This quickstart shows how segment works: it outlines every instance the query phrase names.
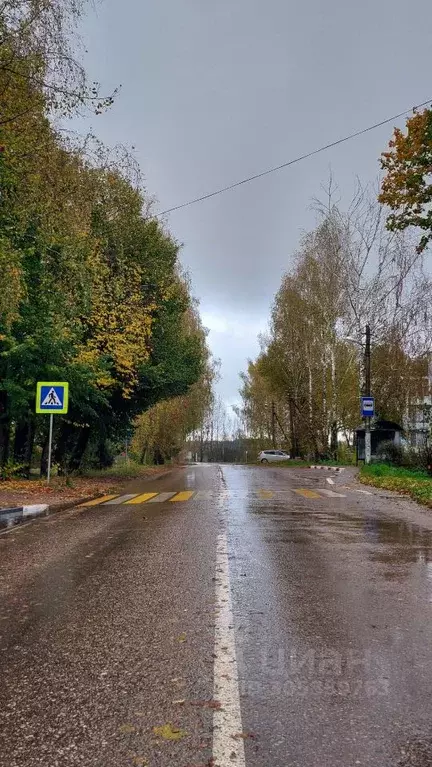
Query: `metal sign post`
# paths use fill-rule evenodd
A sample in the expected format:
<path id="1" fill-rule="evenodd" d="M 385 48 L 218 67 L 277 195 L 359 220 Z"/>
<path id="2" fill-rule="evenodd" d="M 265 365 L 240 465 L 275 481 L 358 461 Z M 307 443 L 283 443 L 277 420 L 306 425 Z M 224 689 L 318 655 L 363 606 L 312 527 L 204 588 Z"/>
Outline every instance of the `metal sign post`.
<path id="1" fill-rule="evenodd" d="M 49 485 L 51 473 L 52 440 L 53 432 L 53 413 L 64 414 L 68 413 L 69 385 L 67 382 L 38 382 L 36 396 L 36 413 L 41 414 L 50 414 L 48 454 L 47 479 Z"/>
<path id="2" fill-rule="evenodd" d="M 49 484 L 50 481 L 51 467 L 52 441 L 53 425 L 53 414 L 51 413 L 50 415 L 49 434 L 48 460 L 47 471 L 47 483 Z"/>
<path id="3" fill-rule="evenodd" d="M 375 413 L 375 402 L 373 397 L 365 396 L 361 398 L 361 413 L 366 422 L 365 429 L 365 463 L 368 464 L 371 462 L 371 418 L 373 418 Z"/>

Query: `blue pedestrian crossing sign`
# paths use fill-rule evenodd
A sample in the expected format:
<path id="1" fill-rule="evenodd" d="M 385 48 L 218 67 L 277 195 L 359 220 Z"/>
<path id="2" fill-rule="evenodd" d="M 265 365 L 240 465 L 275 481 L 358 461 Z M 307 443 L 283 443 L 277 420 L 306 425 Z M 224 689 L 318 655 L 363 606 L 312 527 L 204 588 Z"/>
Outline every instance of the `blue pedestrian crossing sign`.
<path id="1" fill-rule="evenodd" d="M 363 396 L 361 399 L 361 410 L 363 418 L 368 417 L 374 417 L 375 401 L 373 397 L 369 397 Z"/>
<path id="2" fill-rule="evenodd" d="M 36 413 L 48 413 L 66 414 L 68 411 L 68 406 L 69 384 L 66 382 L 37 382 L 36 407 Z"/>

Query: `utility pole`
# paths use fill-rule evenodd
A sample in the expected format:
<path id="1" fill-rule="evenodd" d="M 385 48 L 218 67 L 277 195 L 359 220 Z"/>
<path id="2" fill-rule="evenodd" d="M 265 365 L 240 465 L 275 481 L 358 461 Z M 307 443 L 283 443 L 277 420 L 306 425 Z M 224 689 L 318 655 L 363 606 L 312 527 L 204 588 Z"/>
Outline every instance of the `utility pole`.
<path id="1" fill-rule="evenodd" d="M 276 447 L 276 419 L 275 404 L 273 400 L 272 403 L 272 412 L 271 416 L 272 438 L 272 446 L 274 450 Z"/>
<path id="2" fill-rule="evenodd" d="M 366 326 L 365 361 L 365 397 L 371 397 L 371 356 L 370 333 L 370 327 L 368 323 Z M 365 464 L 369 464 L 371 461 L 371 418 L 366 416 L 365 435 Z"/>

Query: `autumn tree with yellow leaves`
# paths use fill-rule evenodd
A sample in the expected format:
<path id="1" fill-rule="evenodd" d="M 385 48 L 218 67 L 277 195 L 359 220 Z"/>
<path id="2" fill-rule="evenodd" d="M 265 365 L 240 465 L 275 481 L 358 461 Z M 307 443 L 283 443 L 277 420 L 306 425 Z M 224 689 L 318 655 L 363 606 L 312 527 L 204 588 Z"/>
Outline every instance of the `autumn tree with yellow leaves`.
<path id="1" fill-rule="evenodd" d="M 372 392 L 375 396 L 377 412 L 381 417 L 402 422 L 411 406 L 424 394 L 428 357 L 432 344 L 432 283 L 412 242 L 403 233 L 386 229 L 385 212 L 371 192 L 359 188 L 348 209 L 343 210 L 329 197 L 318 209 L 317 227 L 304 235 L 276 294 L 272 308 L 268 333 L 262 340 L 260 355 L 241 376 L 242 414 L 246 422 L 248 435 L 260 438 L 263 449 L 272 445 L 272 402 L 277 416 L 276 430 L 278 446 L 287 447 L 293 455 L 337 456 L 338 442 L 352 448 L 354 430 L 360 421 L 359 397 L 364 389 L 364 330 L 367 322 L 372 329 Z"/>
<path id="2" fill-rule="evenodd" d="M 68 380 L 71 388 L 69 415 L 55 419 L 54 458 L 63 472 L 78 470 L 83 460 L 96 466 L 110 463 L 119 443 L 132 431 L 136 417 L 164 399 L 185 396 L 202 375 L 206 362 L 205 337 L 198 321 L 191 322 L 190 316 L 195 310 L 190 288 L 178 265 L 178 244 L 151 213 L 151 205 L 142 188 L 135 163 L 123 149 L 111 152 L 91 137 L 71 140 L 51 119 L 53 115 L 73 114 L 85 108 L 97 112 L 110 105 L 111 97 L 101 99 L 99 86 L 87 83 L 85 72 L 74 57 L 70 33 L 79 20 L 83 5 L 75 0 L 35 0 L 31 3 L 5 1 L 0 12 L 0 467 L 12 462 L 27 474 L 38 449 L 43 472 L 47 462 L 47 420 L 34 414 L 35 385 L 38 380 Z"/>

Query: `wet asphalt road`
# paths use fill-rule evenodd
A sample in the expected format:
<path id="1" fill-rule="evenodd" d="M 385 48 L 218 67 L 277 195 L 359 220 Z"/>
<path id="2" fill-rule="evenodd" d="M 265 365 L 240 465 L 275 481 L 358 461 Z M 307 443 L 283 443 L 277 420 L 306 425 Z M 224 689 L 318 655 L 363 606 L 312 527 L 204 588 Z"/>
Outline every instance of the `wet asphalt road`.
<path id="1" fill-rule="evenodd" d="M 202 491 L 185 501 L 103 506 L 67 511 L 0 535 L 0 767 L 178 767 L 212 767 L 213 723 L 228 743 L 227 759 L 219 767 L 236 764 L 252 767 L 345 767 L 428 767 L 432 762 L 432 516 L 412 503 L 356 484 L 348 470 L 340 475 L 317 470 L 200 466 L 177 470 L 159 480 L 131 483 L 126 493 Z M 216 655 L 230 650 L 214 640 L 224 619 L 214 588 L 231 597 L 233 617 L 225 632 L 236 649 L 237 668 L 224 675 Z M 219 674 L 220 704 L 234 711 L 237 698 L 232 694 L 233 679 L 238 689 L 240 731 L 230 732 L 234 717 L 221 726 L 214 697 L 214 674 Z M 227 539 L 228 576 L 221 565 L 221 534 Z M 222 698 L 225 683 L 231 702 Z"/>

